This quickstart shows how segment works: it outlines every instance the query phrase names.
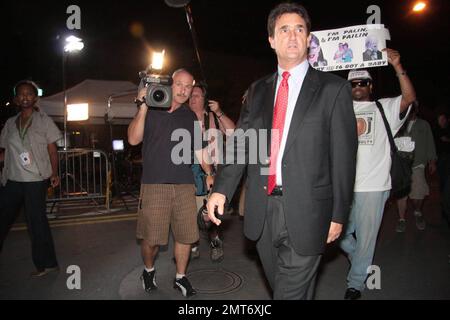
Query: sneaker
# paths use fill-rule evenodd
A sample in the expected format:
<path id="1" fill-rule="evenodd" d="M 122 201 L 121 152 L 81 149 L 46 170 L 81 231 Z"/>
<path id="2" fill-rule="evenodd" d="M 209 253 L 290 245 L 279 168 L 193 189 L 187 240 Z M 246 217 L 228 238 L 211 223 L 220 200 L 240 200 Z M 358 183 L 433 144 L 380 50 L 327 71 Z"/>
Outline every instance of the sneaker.
<path id="1" fill-rule="evenodd" d="M 149 292 L 153 291 L 157 289 L 155 270 L 151 272 L 147 272 L 145 269 L 141 277 L 143 289 L 147 292 Z"/>
<path id="2" fill-rule="evenodd" d="M 32 273 L 31 272 L 31 277 L 38 278 L 43 277 L 53 272 L 59 272 L 59 267 L 55 267 L 51 268 L 46 268 L 43 270 L 38 270 Z"/>
<path id="3" fill-rule="evenodd" d="M 210 253 L 211 261 L 215 263 L 220 263 L 224 258 L 223 244 L 222 240 L 218 239 L 215 239 L 211 241 L 210 245 L 211 251 Z"/>
<path id="4" fill-rule="evenodd" d="M 402 219 L 400 219 L 397 224 L 396 228 L 396 232 L 399 233 L 404 233 L 406 230 L 406 220 Z"/>
<path id="5" fill-rule="evenodd" d="M 426 226 L 426 223 L 422 214 L 417 214 L 415 215 L 416 221 L 416 225 L 417 229 L 421 231 L 425 230 Z"/>
<path id="6" fill-rule="evenodd" d="M 183 296 L 186 297 L 190 297 L 197 294 L 196 290 L 193 288 L 189 281 L 186 277 L 182 277 L 184 278 L 174 280 L 174 289 L 177 289 L 181 291 Z"/>
<path id="7" fill-rule="evenodd" d="M 192 247 L 191 252 L 190 258 L 193 259 L 199 259 L 200 255 L 200 251 L 198 246 L 194 246 L 196 247 Z"/>

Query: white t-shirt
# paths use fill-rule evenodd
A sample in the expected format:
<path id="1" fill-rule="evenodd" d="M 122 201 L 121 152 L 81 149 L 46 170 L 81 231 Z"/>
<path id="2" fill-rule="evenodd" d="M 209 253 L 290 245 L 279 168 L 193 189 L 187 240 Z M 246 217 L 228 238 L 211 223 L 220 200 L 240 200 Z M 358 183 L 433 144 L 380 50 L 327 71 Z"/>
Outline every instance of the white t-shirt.
<path id="1" fill-rule="evenodd" d="M 355 188 L 355 192 L 379 192 L 392 190 L 390 172 L 392 162 L 390 153 L 391 149 L 385 126 L 381 114 L 378 109 L 375 102 L 360 102 L 354 101 L 354 109 L 358 124 L 359 145 L 357 157 L 357 164 Z M 395 98 L 381 99 L 379 100 L 382 105 L 394 136 L 396 135 L 409 116 L 405 116 L 403 120 L 400 119 L 400 109 L 402 96 Z"/>

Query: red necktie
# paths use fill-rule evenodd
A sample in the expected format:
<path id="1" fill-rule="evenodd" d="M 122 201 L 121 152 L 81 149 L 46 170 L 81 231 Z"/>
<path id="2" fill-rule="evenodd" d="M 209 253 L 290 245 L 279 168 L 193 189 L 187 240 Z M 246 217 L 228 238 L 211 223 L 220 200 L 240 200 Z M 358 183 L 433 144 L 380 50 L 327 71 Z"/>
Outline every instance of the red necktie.
<path id="1" fill-rule="evenodd" d="M 288 97 L 289 89 L 288 80 L 291 76 L 289 72 L 284 72 L 282 76 L 283 78 L 278 90 L 274 111 L 273 125 L 272 129 L 271 146 L 271 150 L 270 167 L 268 183 L 268 195 L 271 195 L 276 186 L 277 177 L 276 176 L 277 161 L 279 154 L 280 147 L 283 135 L 285 121 L 287 108 L 288 104 Z"/>

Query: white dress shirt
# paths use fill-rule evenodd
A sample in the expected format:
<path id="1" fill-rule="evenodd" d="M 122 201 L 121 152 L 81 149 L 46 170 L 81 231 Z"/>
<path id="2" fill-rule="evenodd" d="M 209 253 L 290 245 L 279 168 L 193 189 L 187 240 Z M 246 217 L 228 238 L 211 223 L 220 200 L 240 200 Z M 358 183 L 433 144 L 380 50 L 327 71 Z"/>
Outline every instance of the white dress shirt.
<path id="1" fill-rule="evenodd" d="M 305 78 L 310 65 L 307 59 L 303 62 L 290 70 L 284 70 L 278 67 L 278 76 L 275 99 L 274 105 L 275 105 L 277 93 L 282 80 L 282 76 L 284 72 L 288 71 L 291 75 L 288 81 L 289 86 L 289 90 L 288 103 L 285 122 L 282 139 L 278 156 L 277 161 L 276 171 L 277 179 L 276 183 L 279 187 L 283 185 L 282 178 L 282 163 L 286 145 L 287 139 L 289 132 L 291 124 L 292 119 L 299 96 Z"/>

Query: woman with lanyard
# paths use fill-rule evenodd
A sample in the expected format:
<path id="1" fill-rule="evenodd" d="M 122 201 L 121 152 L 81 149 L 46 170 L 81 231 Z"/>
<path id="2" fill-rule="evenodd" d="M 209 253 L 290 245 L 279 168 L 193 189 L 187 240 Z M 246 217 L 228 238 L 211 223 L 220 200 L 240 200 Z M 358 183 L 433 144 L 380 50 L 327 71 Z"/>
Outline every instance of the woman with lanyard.
<path id="1" fill-rule="evenodd" d="M 2 174 L 2 185 L 6 186 L 0 192 L 0 248 L 4 240 L 22 205 L 23 205 L 27 224 L 31 238 L 32 246 L 32 258 L 37 270 L 31 274 L 35 277 L 41 277 L 58 270 L 58 265 L 55 252 L 53 240 L 46 214 L 46 198 L 49 180 L 53 189 L 59 185 L 58 168 L 58 154 L 55 142 L 61 139 L 61 132 L 50 118 L 36 107 L 38 100 L 38 86 L 30 81 L 21 81 L 15 87 L 15 102 L 20 108 L 21 112 L 16 116 L 8 120 L 1 133 L 0 140 L 0 159 L 4 159 L 4 168 Z"/>

